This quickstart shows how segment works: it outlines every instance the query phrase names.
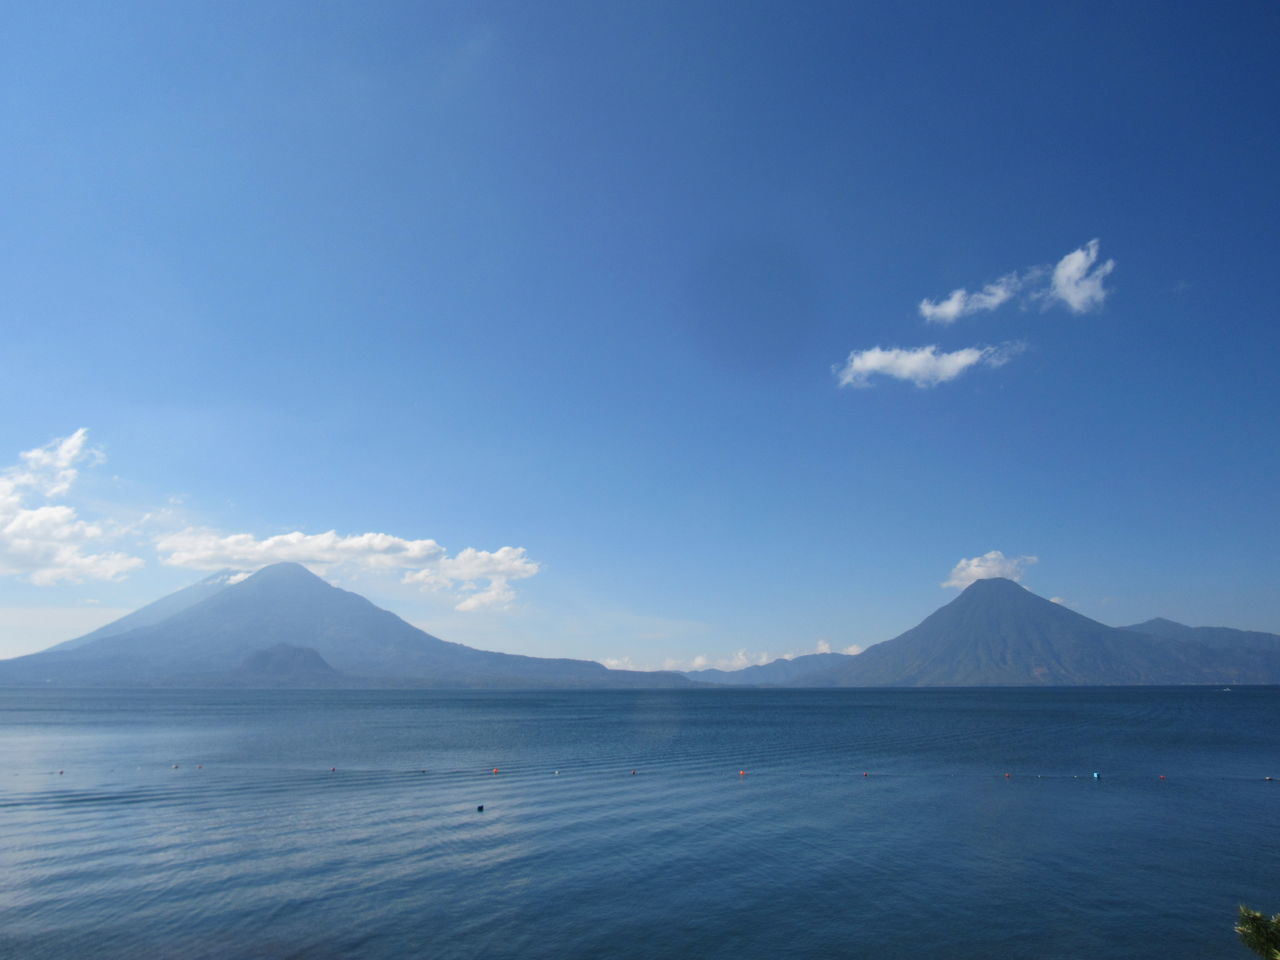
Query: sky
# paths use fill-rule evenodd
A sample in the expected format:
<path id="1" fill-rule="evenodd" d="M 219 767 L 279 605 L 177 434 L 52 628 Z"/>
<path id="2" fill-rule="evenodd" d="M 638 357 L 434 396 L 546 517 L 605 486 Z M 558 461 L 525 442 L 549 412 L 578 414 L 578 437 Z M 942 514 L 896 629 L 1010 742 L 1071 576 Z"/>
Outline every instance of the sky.
<path id="1" fill-rule="evenodd" d="M 1110 625 L 1154 618 L 1280 632 L 1280 391 L 1276 279 L 1280 246 L 1279 5 L 1183 3 L 387 2 L 192 2 L 18 4 L 0 35 L 0 323 L 0 657 L 28 653 L 80 634 L 214 572 L 294 559 L 440 637 L 480 648 L 645 668 L 729 667 L 822 650 L 855 652 L 909 628 L 977 577 L 1002 575 Z"/>

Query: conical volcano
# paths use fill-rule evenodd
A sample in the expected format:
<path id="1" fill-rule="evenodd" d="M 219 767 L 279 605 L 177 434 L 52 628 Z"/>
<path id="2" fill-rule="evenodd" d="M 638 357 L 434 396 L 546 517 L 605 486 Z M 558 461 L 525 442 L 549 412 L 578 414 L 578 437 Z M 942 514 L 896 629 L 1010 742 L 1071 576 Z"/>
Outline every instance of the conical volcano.
<path id="1" fill-rule="evenodd" d="M 1008 579 L 994 578 L 975 581 L 955 599 L 897 638 L 873 646 L 830 671 L 799 679 L 795 685 L 851 686 L 986 685 L 1170 684 L 1208 682 L 1216 665 L 1212 653 L 1196 645 L 1110 627 L 1036 595 Z"/>
<path id="2" fill-rule="evenodd" d="M 316 681 L 345 686 L 587 687 L 682 686 L 690 682 L 676 674 L 612 671 L 593 661 L 536 658 L 483 651 L 437 639 L 355 593 L 334 587 L 298 563 L 279 563 L 264 568 L 237 583 L 224 583 L 198 603 L 180 604 L 171 616 L 118 632 L 109 629 L 48 651 L 0 662 L 0 682 L 67 686 L 214 685 L 243 682 L 246 665 L 276 662 L 280 646 L 312 651 L 340 677 L 341 683 L 320 669 L 309 671 Z M 257 656 L 276 648 L 274 659 Z M 269 679 L 270 671 L 257 671 L 257 676 Z"/>

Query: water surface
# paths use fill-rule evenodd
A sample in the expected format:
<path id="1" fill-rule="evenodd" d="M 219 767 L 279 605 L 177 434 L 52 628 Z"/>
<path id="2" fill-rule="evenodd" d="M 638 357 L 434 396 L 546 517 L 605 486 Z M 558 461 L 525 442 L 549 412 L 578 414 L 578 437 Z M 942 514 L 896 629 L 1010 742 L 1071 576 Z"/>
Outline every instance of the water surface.
<path id="1" fill-rule="evenodd" d="M 0 955 L 30 958 L 453 957 L 588 958 L 1073 958 L 1094 957 L 1231 958 L 1243 955 L 1231 929 L 1238 902 L 1280 911 L 1280 781 L 1280 713 L 1280 688 L 1109 688 L 1012 690 L 731 690 L 520 693 L 392 691 L 0 691 Z"/>

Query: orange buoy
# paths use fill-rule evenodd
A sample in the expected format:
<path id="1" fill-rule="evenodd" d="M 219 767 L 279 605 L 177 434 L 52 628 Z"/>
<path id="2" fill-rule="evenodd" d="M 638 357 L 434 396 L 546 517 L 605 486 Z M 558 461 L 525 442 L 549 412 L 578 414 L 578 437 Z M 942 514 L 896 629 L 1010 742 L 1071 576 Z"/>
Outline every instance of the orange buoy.
<path id="1" fill-rule="evenodd" d="M 739 776 L 745 776 L 745 770 L 740 770 L 739 772 Z"/>
<path id="2" fill-rule="evenodd" d="M 499 773 L 499 768 L 494 767 L 496 768 L 493 768 L 492 773 L 495 775 Z"/>

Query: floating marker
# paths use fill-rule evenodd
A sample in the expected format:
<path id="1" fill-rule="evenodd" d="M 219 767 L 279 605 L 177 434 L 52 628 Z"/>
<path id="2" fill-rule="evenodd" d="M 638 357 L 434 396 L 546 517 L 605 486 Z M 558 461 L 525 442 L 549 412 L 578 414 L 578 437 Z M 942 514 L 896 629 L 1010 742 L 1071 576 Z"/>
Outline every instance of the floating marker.
<path id="1" fill-rule="evenodd" d="M 866 777 L 869 777 L 869 773 L 868 772 L 864 772 L 863 775 L 864 779 Z"/>
<path id="2" fill-rule="evenodd" d="M 331 772 L 336 772 L 336 767 L 331 767 L 330 773 Z"/>
<path id="3" fill-rule="evenodd" d="M 739 770 L 739 775 L 740 777 L 745 776 L 745 770 Z"/>
<path id="4" fill-rule="evenodd" d="M 484 810 L 484 805 L 478 805 L 477 808 L 477 812 L 483 812 Z"/>
<path id="5" fill-rule="evenodd" d="M 1011 774 L 1007 772 L 1002 775 L 1006 778 L 1011 778 Z"/>
<path id="6" fill-rule="evenodd" d="M 559 769 L 554 772 L 557 777 L 560 773 Z"/>
<path id="7" fill-rule="evenodd" d="M 634 768 L 631 772 L 631 775 L 634 776 L 638 773 L 637 772 Z"/>
<path id="8" fill-rule="evenodd" d="M 64 774 L 64 770 L 60 770 L 58 771 L 59 775 L 63 775 Z M 1269 777 L 1268 779 L 1270 779 Z"/>
<path id="9" fill-rule="evenodd" d="M 1092 778 L 1096 780 L 1100 779 L 1100 773 L 1098 772 L 1093 772 L 1092 774 Z"/>
<path id="10" fill-rule="evenodd" d="M 493 774 L 496 775 L 499 773 L 499 768 L 494 767 L 492 771 Z"/>
<path id="11" fill-rule="evenodd" d="M 1159 775 L 1159 780 L 1163 780 L 1162 781 L 1166 779 L 1165 775 Z"/>

